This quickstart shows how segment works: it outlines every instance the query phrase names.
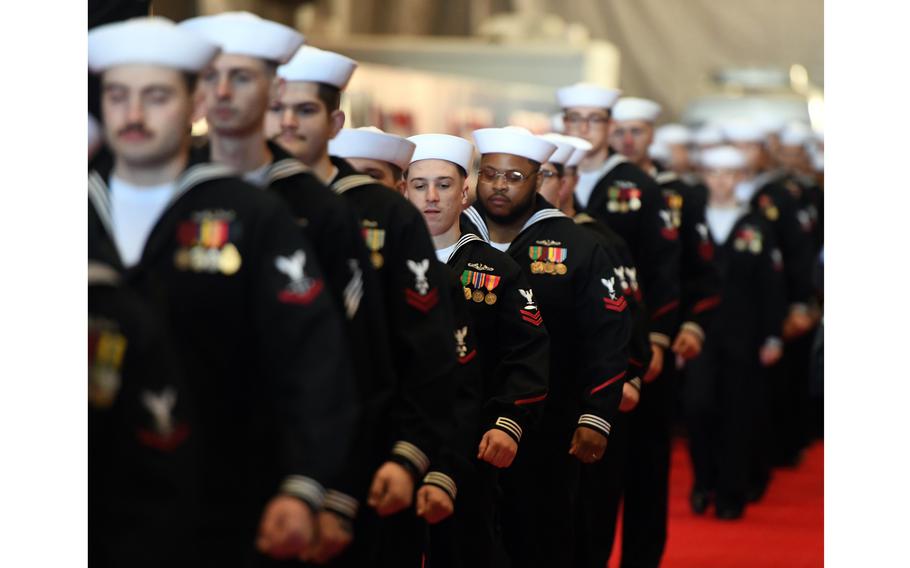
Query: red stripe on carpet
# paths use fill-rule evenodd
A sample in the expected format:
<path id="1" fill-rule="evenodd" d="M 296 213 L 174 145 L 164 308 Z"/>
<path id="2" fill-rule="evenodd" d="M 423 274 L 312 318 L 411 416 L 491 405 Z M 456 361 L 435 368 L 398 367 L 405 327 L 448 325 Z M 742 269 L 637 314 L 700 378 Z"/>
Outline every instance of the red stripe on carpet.
<path id="1" fill-rule="evenodd" d="M 713 506 L 703 517 L 695 516 L 689 507 L 688 498 L 692 481 L 691 466 L 684 440 L 674 443 L 671 462 L 668 541 L 661 568 L 765 568 L 769 567 L 808 568 L 822 567 L 824 556 L 824 447 L 820 441 L 807 450 L 803 461 L 797 469 L 777 469 L 768 491 L 761 502 L 747 507 L 744 517 L 738 521 L 720 521 L 713 517 Z M 609 567 L 618 567 L 619 551 L 615 548 Z M 622 538 L 618 533 L 616 543 L 617 549 Z"/>

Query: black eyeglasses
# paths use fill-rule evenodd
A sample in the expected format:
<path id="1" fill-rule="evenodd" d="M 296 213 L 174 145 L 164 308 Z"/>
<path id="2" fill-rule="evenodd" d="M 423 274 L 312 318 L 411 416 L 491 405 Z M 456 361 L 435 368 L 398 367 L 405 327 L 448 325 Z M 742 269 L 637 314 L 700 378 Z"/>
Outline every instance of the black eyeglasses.
<path id="1" fill-rule="evenodd" d="M 582 123 L 587 122 L 589 126 L 603 126 L 608 122 L 609 118 L 607 115 L 595 114 L 587 116 L 583 116 L 575 113 L 568 113 L 563 116 L 563 123 L 571 125 L 579 125 Z"/>
<path id="2" fill-rule="evenodd" d="M 479 173 L 480 178 L 485 182 L 492 183 L 498 178 L 502 176 L 508 184 L 514 185 L 523 182 L 536 172 L 532 172 L 525 174 L 516 170 L 501 171 L 488 166 L 481 169 Z"/>

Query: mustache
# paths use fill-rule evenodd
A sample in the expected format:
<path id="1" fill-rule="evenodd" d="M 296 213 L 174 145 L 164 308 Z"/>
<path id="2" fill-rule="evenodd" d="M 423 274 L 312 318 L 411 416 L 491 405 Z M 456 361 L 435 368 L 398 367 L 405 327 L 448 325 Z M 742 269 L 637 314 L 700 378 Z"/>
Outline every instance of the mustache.
<path id="1" fill-rule="evenodd" d="M 145 136 L 152 136 L 152 132 L 146 128 L 143 123 L 133 123 L 127 125 L 119 131 L 118 130 L 117 136 L 122 136 L 133 133 L 141 134 Z"/>
<path id="2" fill-rule="evenodd" d="M 301 141 L 306 141 L 306 137 L 299 134 L 292 130 L 288 129 L 286 130 L 282 130 L 270 138 L 271 141 L 276 142 L 281 138 L 288 136 Z"/>

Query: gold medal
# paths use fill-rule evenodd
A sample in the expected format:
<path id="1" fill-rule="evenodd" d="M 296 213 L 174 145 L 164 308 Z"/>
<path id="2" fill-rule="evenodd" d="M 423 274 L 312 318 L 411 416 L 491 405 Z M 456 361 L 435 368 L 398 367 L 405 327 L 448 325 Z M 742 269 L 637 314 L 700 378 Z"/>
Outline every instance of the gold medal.
<path id="1" fill-rule="evenodd" d="M 735 250 L 739 251 L 743 251 L 746 247 L 746 243 L 742 240 L 739 239 L 735 240 L 734 245 Z"/>
<path id="2" fill-rule="evenodd" d="M 370 256 L 371 262 L 375 269 L 380 269 L 383 265 L 384 262 L 382 254 L 377 251 L 373 251 Z"/>
<path id="3" fill-rule="evenodd" d="M 227 243 L 222 249 L 218 261 L 218 266 L 221 272 L 225 275 L 232 275 L 238 271 L 242 262 L 239 252 L 233 243 Z"/>
<path id="4" fill-rule="evenodd" d="M 466 287 L 463 288 L 464 295 L 466 300 L 470 300 L 472 296 L 472 293 L 470 288 Z"/>
<path id="5" fill-rule="evenodd" d="M 619 204 L 615 201 L 610 201 L 608 202 L 607 207 L 608 211 L 613 212 L 617 212 L 619 209 Z"/>
<path id="6" fill-rule="evenodd" d="M 567 267 L 562 263 L 558 263 L 555 268 L 557 274 L 561 275 L 565 275 L 567 272 Z"/>
<path id="7" fill-rule="evenodd" d="M 174 262 L 176 269 L 184 271 L 190 269 L 190 254 L 188 249 L 182 247 L 176 251 L 174 257 Z"/>
<path id="8" fill-rule="evenodd" d="M 194 246 L 189 253 L 190 266 L 193 271 L 198 272 L 205 270 L 207 258 L 205 249 L 199 246 Z"/>
<path id="9" fill-rule="evenodd" d="M 629 208 L 634 211 L 635 211 L 639 210 L 641 206 L 641 202 L 639 198 L 632 198 L 629 203 Z"/>
<path id="10" fill-rule="evenodd" d="M 555 271 L 555 265 L 551 262 L 548 261 L 544 266 L 544 271 L 548 274 L 553 274 Z"/>
<path id="11" fill-rule="evenodd" d="M 485 299 L 484 298 L 485 303 L 489 305 L 493 305 L 497 301 L 497 297 L 493 292 L 489 292 L 488 294 L 487 292 Z"/>
<path id="12" fill-rule="evenodd" d="M 765 211 L 767 216 L 769 220 L 774 221 L 778 220 L 779 214 L 779 210 L 774 206 L 770 206 Z"/>
<path id="13" fill-rule="evenodd" d="M 629 210 L 629 204 L 626 202 L 624 202 L 620 204 L 619 209 L 621 213 L 627 213 Z"/>
<path id="14" fill-rule="evenodd" d="M 474 302 L 479 303 L 483 301 L 484 299 L 484 293 L 480 290 L 474 290 L 472 298 Z"/>
<path id="15" fill-rule="evenodd" d="M 758 240 L 754 240 L 749 244 L 749 248 L 751 252 L 755 254 L 759 254 L 761 252 L 762 246 L 760 241 Z"/>
<path id="16" fill-rule="evenodd" d="M 541 262 L 537 261 L 536 261 L 531 264 L 531 269 L 532 273 L 537 274 L 543 272 L 543 266 Z"/>

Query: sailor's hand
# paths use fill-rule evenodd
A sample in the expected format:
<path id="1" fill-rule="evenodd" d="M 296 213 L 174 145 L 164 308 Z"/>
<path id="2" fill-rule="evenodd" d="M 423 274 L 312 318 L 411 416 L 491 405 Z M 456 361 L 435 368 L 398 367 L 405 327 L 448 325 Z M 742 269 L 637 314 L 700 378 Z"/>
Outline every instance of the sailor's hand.
<path id="1" fill-rule="evenodd" d="M 388 516 L 410 507 L 413 501 L 414 485 L 414 480 L 405 468 L 397 463 L 389 461 L 384 463 L 375 473 L 369 492 L 368 505 L 374 508 L 379 516 Z"/>
<path id="2" fill-rule="evenodd" d="M 603 435 L 588 427 L 580 426 L 575 429 L 570 448 L 569 454 L 573 455 L 582 462 L 586 464 L 591 464 L 601 459 L 605 452 L 607 445 L 607 438 Z"/>
<path id="3" fill-rule="evenodd" d="M 480 442 L 478 450 L 477 458 L 482 460 L 498 468 L 506 468 L 511 465 L 518 451 L 518 445 L 513 438 L 501 430 L 497 429 L 490 429 L 485 433 Z"/>
<path id="4" fill-rule="evenodd" d="M 651 345 L 652 353 L 652 358 L 644 378 L 644 382 L 649 383 L 655 380 L 660 374 L 663 368 L 664 356 L 664 352 L 663 348 L 652 343 Z"/>
<path id="5" fill-rule="evenodd" d="M 260 552 L 275 559 L 291 559 L 307 553 L 308 548 L 312 545 L 314 538 L 314 518 L 310 507 L 301 500 L 295 497 L 287 495 L 277 495 L 266 506 L 261 519 L 256 545 Z"/>
<path id="6" fill-rule="evenodd" d="M 635 408 L 639 402 L 640 398 L 640 391 L 629 383 L 624 383 L 623 388 L 622 397 L 619 408 L 620 412 L 629 412 Z"/>
<path id="7" fill-rule="evenodd" d="M 416 500 L 416 515 L 425 519 L 427 523 L 432 524 L 438 523 L 452 515 L 454 511 L 454 503 L 450 496 L 443 490 L 435 485 L 425 484 L 418 490 Z"/>

